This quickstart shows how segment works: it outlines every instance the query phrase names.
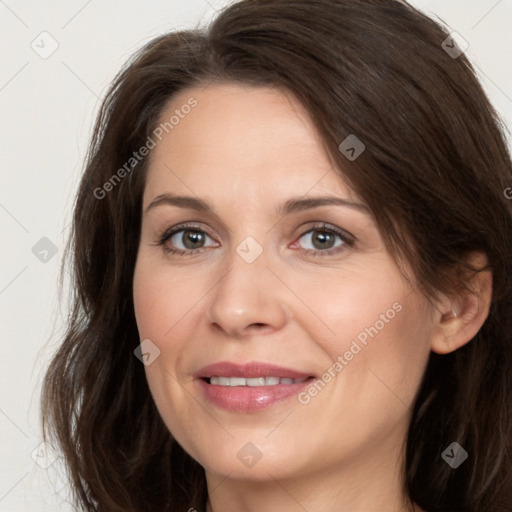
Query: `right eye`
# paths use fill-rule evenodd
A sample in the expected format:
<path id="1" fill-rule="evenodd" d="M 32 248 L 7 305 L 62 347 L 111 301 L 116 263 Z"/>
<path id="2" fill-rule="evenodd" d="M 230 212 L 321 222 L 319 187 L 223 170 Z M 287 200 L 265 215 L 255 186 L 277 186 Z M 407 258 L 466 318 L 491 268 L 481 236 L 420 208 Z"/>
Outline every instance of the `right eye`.
<path id="1" fill-rule="evenodd" d="M 204 231 L 194 226 L 180 225 L 165 231 L 161 236 L 158 245 L 164 246 L 165 251 L 169 253 L 185 255 L 199 252 L 206 247 L 216 246 L 216 243 L 205 245 L 207 239 L 212 240 L 210 236 Z"/>

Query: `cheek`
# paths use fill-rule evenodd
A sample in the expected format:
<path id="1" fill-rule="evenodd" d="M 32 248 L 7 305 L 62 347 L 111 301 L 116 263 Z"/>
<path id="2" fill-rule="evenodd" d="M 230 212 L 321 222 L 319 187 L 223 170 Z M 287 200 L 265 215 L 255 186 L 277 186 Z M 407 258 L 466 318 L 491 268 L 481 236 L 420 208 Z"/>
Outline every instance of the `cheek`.
<path id="1" fill-rule="evenodd" d="M 369 268 L 367 273 L 359 272 L 357 279 L 347 276 L 343 279 L 319 282 L 319 286 L 309 296 L 323 327 L 317 331 L 316 340 L 330 360 L 324 369 L 332 374 L 343 375 L 342 379 L 335 378 L 335 388 L 345 388 L 337 396 L 347 399 L 346 393 L 363 398 L 360 393 L 379 394 L 379 388 L 387 388 L 398 395 L 406 402 L 412 400 L 419 384 L 429 356 L 431 331 L 426 300 L 406 283 L 393 265 L 380 265 L 378 273 Z M 334 361 L 341 363 L 333 368 Z M 304 293 L 308 283 L 303 283 Z"/>
<path id="2" fill-rule="evenodd" d="M 332 274 L 313 281 L 307 278 L 302 282 L 297 294 L 308 298 L 308 302 L 317 317 L 315 321 L 319 327 L 316 338 L 326 347 L 332 359 L 349 348 L 351 341 L 357 339 L 362 343 L 383 332 L 393 330 L 392 324 L 398 325 L 410 290 L 393 266 L 375 262 L 364 269 L 354 269 L 350 272 L 341 273 L 334 279 Z"/>
<path id="3" fill-rule="evenodd" d="M 135 316 L 140 338 L 141 340 L 146 338 L 155 339 L 159 338 L 158 332 L 162 329 L 161 308 L 163 302 L 166 298 L 163 289 L 155 289 L 155 283 L 153 277 L 150 273 L 144 271 L 137 267 L 134 276 L 133 296 Z"/>
<path id="4" fill-rule="evenodd" d="M 343 379 L 338 383 L 347 386 L 343 393 L 344 398 L 351 395 L 355 401 L 372 405 L 376 411 L 395 410 L 400 416 L 412 402 L 420 384 L 430 353 L 430 334 L 428 319 L 425 314 L 421 297 L 409 294 L 405 288 L 402 293 L 384 294 L 379 300 L 375 298 L 369 299 L 359 311 L 353 310 L 353 317 L 346 316 L 346 331 L 336 353 L 332 355 L 333 360 L 341 355 L 343 359 Z"/>
<path id="5" fill-rule="evenodd" d="M 178 411 L 187 410 L 186 396 L 177 380 L 178 372 L 181 362 L 181 355 L 180 344 L 186 342 L 186 336 L 176 335 L 186 322 L 180 322 L 191 308 L 184 299 L 190 298 L 191 293 L 185 293 L 180 287 L 173 284 L 172 276 L 167 272 L 163 272 L 149 260 L 139 259 L 134 273 L 133 294 L 135 316 L 140 340 L 149 339 L 160 351 L 159 356 L 149 365 L 144 368 L 149 388 L 154 401 L 162 419 L 168 428 L 178 439 L 185 436 Z"/>
<path id="6" fill-rule="evenodd" d="M 152 264 L 148 261 L 139 261 L 134 272 L 133 295 L 135 315 L 140 337 L 161 340 L 165 339 L 180 321 L 184 319 L 187 315 L 200 300 L 204 293 L 199 288 L 196 282 L 185 281 L 176 273 Z"/>

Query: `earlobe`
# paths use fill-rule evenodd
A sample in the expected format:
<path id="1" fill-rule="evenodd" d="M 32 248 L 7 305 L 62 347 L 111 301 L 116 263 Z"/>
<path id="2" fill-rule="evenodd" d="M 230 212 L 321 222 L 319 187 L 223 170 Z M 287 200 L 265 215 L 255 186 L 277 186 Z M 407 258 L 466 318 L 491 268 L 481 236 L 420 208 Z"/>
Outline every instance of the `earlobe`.
<path id="1" fill-rule="evenodd" d="M 441 354 L 451 353 L 472 340 L 476 335 L 484 323 L 488 315 L 492 297 L 492 274 L 490 270 L 482 270 L 474 275 L 471 281 L 472 293 L 465 293 L 452 298 L 445 297 L 440 303 L 435 319 L 434 331 L 431 341 L 431 350 L 436 353 Z"/>

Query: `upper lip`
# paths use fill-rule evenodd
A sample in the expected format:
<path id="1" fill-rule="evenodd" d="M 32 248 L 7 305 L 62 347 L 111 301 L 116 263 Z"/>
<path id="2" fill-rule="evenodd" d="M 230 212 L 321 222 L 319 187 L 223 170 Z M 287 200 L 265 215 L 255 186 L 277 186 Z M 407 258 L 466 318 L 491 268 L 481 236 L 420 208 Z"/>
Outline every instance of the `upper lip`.
<path id="1" fill-rule="evenodd" d="M 274 376 L 274 377 L 298 379 L 312 376 L 311 374 L 284 367 L 266 363 L 254 362 L 248 362 L 244 364 L 240 364 L 229 362 L 220 362 L 208 365 L 200 369 L 194 376 L 199 379 L 204 378 L 210 378 L 213 376 L 238 377 L 253 378 Z"/>

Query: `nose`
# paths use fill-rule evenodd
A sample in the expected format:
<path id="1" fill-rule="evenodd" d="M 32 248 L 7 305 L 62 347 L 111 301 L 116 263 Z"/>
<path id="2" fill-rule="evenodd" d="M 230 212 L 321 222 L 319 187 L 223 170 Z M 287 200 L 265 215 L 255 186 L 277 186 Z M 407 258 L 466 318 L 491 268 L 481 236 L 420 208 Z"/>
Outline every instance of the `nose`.
<path id="1" fill-rule="evenodd" d="M 286 287 L 267 266 L 265 259 L 262 254 L 255 262 L 248 263 L 235 253 L 231 259 L 229 269 L 222 277 L 209 295 L 210 301 L 207 312 L 207 318 L 213 328 L 230 337 L 237 338 L 242 338 L 255 334 L 265 334 L 281 329 L 291 317 L 291 311 L 286 302 Z"/>

